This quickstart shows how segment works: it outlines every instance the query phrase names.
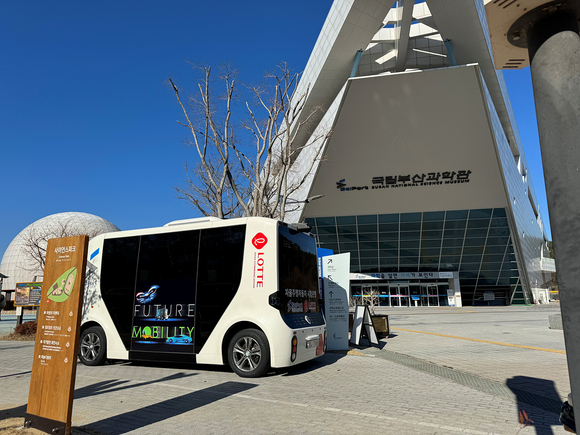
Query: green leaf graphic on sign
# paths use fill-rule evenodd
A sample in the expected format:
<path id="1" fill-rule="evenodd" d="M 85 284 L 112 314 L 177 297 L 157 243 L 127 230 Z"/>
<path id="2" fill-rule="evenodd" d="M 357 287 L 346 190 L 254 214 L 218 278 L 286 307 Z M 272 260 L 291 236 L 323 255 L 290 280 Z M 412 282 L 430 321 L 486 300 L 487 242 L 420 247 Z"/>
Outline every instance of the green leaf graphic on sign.
<path id="1" fill-rule="evenodd" d="M 76 267 L 72 267 L 62 274 L 51 286 L 48 290 L 47 295 L 49 299 L 58 302 L 62 302 L 68 299 L 72 291 L 76 277 L 77 271 Z"/>

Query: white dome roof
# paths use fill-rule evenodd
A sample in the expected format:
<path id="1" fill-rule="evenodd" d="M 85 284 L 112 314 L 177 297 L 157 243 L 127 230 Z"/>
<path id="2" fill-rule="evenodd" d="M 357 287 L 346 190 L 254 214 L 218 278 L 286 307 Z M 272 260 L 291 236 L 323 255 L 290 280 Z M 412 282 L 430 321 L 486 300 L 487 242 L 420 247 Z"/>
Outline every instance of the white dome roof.
<path id="1" fill-rule="evenodd" d="M 6 250 L 0 264 L 0 272 L 9 278 L 4 279 L 2 290 L 10 290 L 15 288 L 16 283 L 23 282 L 31 282 L 35 279 L 40 282 L 44 271 L 32 260 L 26 250 L 32 235 L 39 240 L 48 238 L 87 234 L 91 237 L 108 232 L 119 231 L 119 228 L 110 222 L 100 217 L 91 214 L 78 212 L 65 212 L 51 215 L 38 220 L 25 228 L 14 238 Z M 38 243 L 45 249 L 46 241 Z"/>

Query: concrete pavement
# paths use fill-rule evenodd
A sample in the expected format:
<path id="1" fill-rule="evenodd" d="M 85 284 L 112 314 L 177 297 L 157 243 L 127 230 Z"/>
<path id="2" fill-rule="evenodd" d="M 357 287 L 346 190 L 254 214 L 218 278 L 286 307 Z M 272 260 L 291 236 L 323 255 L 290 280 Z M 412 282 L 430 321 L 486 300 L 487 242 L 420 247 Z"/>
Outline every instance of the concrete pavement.
<path id="1" fill-rule="evenodd" d="M 569 390 L 565 354 L 547 350 L 563 351 L 562 331 L 549 330 L 547 316 L 555 312 L 527 307 L 469 308 L 469 309 L 389 309 L 392 337 L 381 340 L 381 349 L 361 346 L 349 355 L 329 353 L 314 361 L 290 370 L 272 372 L 260 379 L 241 379 L 224 367 L 120 363 L 96 367 L 78 366 L 74 407 L 73 424 L 106 434 L 178 434 L 187 433 L 214 434 L 297 433 L 358 434 L 362 433 L 417 434 L 477 433 L 514 434 L 519 429 L 518 412 L 524 409 L 535 423 L 520 434 L 566 434 L 558 421 L 557 409 Z M 27 399 L 33 350 L 33 343 L 0 341 L 0 409 L 11 409 L 11 415 L 24 413 Z M 8 411 L 0 412 L 0 418 L 7 418 Z"/>

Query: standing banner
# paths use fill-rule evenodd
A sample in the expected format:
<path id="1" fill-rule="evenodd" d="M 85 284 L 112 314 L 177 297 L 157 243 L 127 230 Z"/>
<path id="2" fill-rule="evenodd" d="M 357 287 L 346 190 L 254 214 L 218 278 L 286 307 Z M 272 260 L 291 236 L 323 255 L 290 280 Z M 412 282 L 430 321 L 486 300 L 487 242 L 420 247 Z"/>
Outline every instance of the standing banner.
<path id="1" fill-rule="evenodd" d="M 27 410 L 25 418 L 25 427 L 32 427 L 47 433 L 70 434 L 72 409 L 80 326 L 84 288 L 88 241 L 87 235 L 52 239 L 48 241 L 43 283 L 40 303 L 35 347 Z"/>
<path id="2" fill-rule="evenodd" d="M 348 332 L 350 273 L 350 253 L 341 254 L 322 257 L 324 282 L 324 307 L 327 329 L 327 350 L 348 350 Z"/>

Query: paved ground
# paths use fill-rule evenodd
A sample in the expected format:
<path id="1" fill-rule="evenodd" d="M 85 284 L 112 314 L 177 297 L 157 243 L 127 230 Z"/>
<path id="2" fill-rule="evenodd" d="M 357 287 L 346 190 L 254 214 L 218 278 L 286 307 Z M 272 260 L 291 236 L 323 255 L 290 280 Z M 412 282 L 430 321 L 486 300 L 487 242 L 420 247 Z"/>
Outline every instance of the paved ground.
<path id="1" fill-rule="evenodd" d="M 346 355 L 331 353 L 293 370 L 273 372 L 266 377 L 254 380 L 241 379 L 223 367 L 116 363 L 94 368 L 78 365 L 73 423 L 107 434 L 180 434 L 184 433 L 215 434 L 317 433 L 340 434 L 386 433 L 391 434 L 443 434 L 460 433 L 483 434 L 514 434 L 519 430 L 518 413 L 524 409 L 534 422 L 534 426 L 524 428 L 520 434 L 566 434 L 557 419 L 559 406 L 569 390 L 562 332 L 548 329 L 548 316 L 555 313 L 557 306 L 537 307 L 388 309 L 393 334 L 381 342 L 381 348 L 360 347 Z M 0 341 L 0 410 L 0 419 L 24 413 L 28 392 L 33 347 L 32 343 Z"/>

